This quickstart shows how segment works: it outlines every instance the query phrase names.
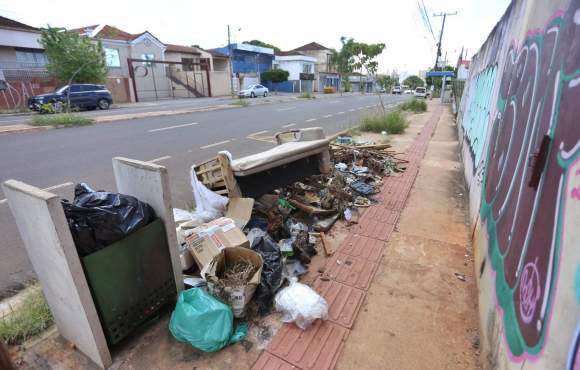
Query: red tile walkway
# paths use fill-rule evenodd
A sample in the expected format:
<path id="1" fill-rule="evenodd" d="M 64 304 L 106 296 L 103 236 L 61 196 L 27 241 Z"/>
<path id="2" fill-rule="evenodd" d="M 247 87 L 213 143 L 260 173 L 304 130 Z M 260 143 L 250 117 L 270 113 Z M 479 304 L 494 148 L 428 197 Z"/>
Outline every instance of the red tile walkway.
<path id="1" fill-rule="evenodd" d="M 253 366 L 252 370 L 283 370 L 287 369 L 316 370 L 333 369 L 340 354 L 374 276 L 386 245 L 401 213 L 418 172 L 419 163 L 424 156 L 430 139 L 443 110 L 442 106 L 437 106 L 431 114 L 423 128 L 407 151 L 406 157 L 409 162 L 406 170 L 401 176 L 385 178 L 380 194 L 375 197 L 382 202 L 366 210 L 352 233 L 340 245 L 337 252 L 327 261 L 325 273 L 314 282 L 313 288 L 326 299 L 329 305 L 329 316 L 327 322 L 316 321 L 309 329 L 303 331 L 293 324 L 284 324 L 272 341 Z"/>

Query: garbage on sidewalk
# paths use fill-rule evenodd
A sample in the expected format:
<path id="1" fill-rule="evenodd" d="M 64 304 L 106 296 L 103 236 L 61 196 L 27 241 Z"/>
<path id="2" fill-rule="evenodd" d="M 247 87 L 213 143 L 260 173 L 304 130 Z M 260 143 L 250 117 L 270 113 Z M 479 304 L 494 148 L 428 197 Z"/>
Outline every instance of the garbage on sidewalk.
<path id="1" fill-rule="evenodd" d="M 80 257 L 84 257 L 105 247 L 127 236 L 153 221 L 156 217 L 154 211 L 148 204 L 128 195 L 102 191 L 96 191 L 92 189 L 85 182 L 75 185 L 75 197 L 72 203 L 63 199 L 62 204 L 74 242 Z"/>
<path id="2" fill-rule="evenodd" d="M 275 298 L 276 310 L 283 313 L 282 322 L 294 322 L 302 330 L 306 329 L 317 319 L 325 320 L 328 315 L 328 305 L 326 301 L 311 288 L 304 284 L 297 282 L 297 278 L 293 277 L 289 279 L 290 285 L 278 292 Z"/>
<path id="3" fill-rule="evenodd" d="M 219 254 L 215 256 L 209 264 L 201 271 L 201 275 L 208 283 L 209 292 L 226 303 L 231 307 L 235 317 L 240 317 L 244 316 L 246 306 L 252 298 L 261 280 L 263 260 L 259 254 L 250 249 L 242 247 L 229 247 L 223 249 Z"/>
<path id="4" fill-rule="evenodd" d="M 194 347 L 206 352 L 215 352 L 230 344 L 242 340 L 247 334 L 248 329 L 246 324 L 238 324 L 234 331 L 234 322 L 233 313 L 230 307 L 212 296 L 201 288 L 192 288 L 181 292 L 174 310 L 171 316 L 169 327 L 171 333 L 179 342 L 188 342 Z"/>

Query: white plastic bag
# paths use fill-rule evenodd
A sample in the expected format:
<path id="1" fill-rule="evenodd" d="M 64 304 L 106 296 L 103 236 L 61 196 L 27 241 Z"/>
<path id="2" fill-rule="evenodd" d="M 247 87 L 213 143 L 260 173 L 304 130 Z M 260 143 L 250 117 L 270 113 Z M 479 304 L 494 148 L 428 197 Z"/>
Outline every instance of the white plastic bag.
<path id="1" fill-rule="evenodd" d="M 192 168 L 190 172 L 192 189 L 194 196 L 196 209 L 193 213 L 193 218 L 198 218 L 203 220 L 203 222 L 208 222 L 223 216 L 229 201 L 228 198 L 215 193 L 210 190 L 202 183 L 198 179 L 193 168 Z"/>
<path id="2" fill-rule="evenodd" d="M 283 313 L 282 322 L 294 322 L 300 328 L 304 330 L 310 326 L 312 322 L 318 319 L 326 319 L 328 315 L 328 306 L 326 301 L 312 289 L 308 286 L 304 284 L 298 283 L 297 278 L 293 277 L 289 279 L 290 285 L 277 293 L 275 297 L 275 302 L 276 310 Z"/>

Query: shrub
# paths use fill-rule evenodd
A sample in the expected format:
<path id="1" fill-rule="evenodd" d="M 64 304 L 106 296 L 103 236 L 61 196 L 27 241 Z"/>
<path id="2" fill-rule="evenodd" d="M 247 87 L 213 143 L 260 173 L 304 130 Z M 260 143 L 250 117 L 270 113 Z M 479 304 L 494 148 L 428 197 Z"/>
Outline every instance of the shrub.
<path id="1" fill-rule="evenodd" d="M 237 100 L 231 103 L 231 105 L 239 106 L 241 107 L 245 107 L 249 106 L 249 104 L 246 100 L 240 99 Z"/>
<path id="2" fill-rule="evenodd" d="M 360 125 L 360 129 L 363 131 L 368 131 L 378 133 L 385 131 L 389 134 L 402 134 L 409 125 L 403 116 L 399 111 L 395 111 L 384 114 L 382 113 L 369 115 L 363 118 Z"/>
<path id="3" fill-rule="evenodd" d="M 427 111 L 427 105 L 425 101 L 426 100 L 413 99 L 413 100 L 406 102 L 401 105 L 401 109 L 403 110 L 407 110 L 411 111 L 415 113 L 419 113 Z"/>
<path id="4" fill-rule="evenodd" d="M 49 307 L 40 288 L 31 288 L 34 289 L 23 301 L 20 307 L 13 312 L 0 319 L 0 341 L 10 344 L 19 344 L 31 337 L 41 333 L 48 328 L 52 324 L 53 320 Z"/>
<path id="5" fill-rule="evenodd" d="M 313 99 L 314 97 L 310 92 L 304 91 L 306 92 L 302 92 L 298 97 L 298 98 L 309 99 Z"/>
<path id="6" fill-rule="evenodd" d="M 48 115 L 34 115 L 32 121 L 32 125 L 37 126 L 52 126 L 58 128 L 63 127 L 90 125 L 95 121 L 91 118 L 87 117 L 76 114 L 66 113 L 58 113 L 60 114 Z"/>

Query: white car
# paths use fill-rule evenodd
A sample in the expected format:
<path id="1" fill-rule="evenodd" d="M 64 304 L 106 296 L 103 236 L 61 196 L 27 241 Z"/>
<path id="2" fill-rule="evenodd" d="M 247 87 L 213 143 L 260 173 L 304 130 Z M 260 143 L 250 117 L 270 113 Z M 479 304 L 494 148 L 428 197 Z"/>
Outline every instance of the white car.
<path id="1" fill-rule="evenodd" d="M 404 94 L 413 94 L 414 92 L 413 90 L 409 89 L 408 89 L 404 91 Z"/>
<path id="2" fill-rule="evenodd" d="M 238 95 L 240 98 L 247 97 L 256 98 L 254 97 L 261 96 L 265 97 L 267 96 L 269 92 L 268 88 L 258 84 L 254 85 L 251 85 L 247 88 L 243 90 L 239 91 Z"/>
<path id="3" fill-rule="evenodd" d="M 417 87 L 414 92 L 414 96 L 417 97 L 426 98 L 426 94 L 427 95 L 425 87 Z"/>
<path id="4" fill-rule="evenodd" d="M 400 86 L 394 86 L 391 91 L 392 94 L 401 94 L 402 92 Z"/>

